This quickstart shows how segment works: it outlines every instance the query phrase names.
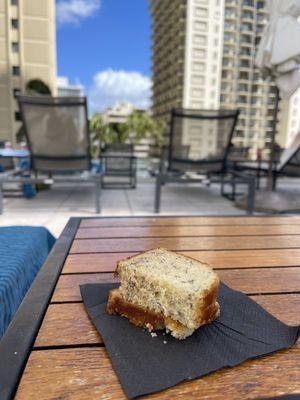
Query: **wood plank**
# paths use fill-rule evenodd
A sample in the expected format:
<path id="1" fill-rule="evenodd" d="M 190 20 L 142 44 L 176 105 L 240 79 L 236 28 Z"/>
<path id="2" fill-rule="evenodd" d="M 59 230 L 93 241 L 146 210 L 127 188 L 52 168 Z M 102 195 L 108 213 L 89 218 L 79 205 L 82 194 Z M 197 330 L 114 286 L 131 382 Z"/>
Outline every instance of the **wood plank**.
<path id="1" fill-rule="evenodd" d="M 152 248 L 161 247 L 176 251 L 207 250 L 230 250 L 263 249 L 298 248 L 300 248 L 300 235 L 291 236 L 288 235 L 284 236 L 265 236 L 257 237 L 253 236 L 235 237 L 194 237 L 154 238 L 133 238 L 107 239 L 88 239 L 74 240 L 73 244 L 70 250 L 70 254 L 85 253 L 110 252 L 132 252 L 145 251 Z"/>
<path id="2" fill-rule="evenodd" d="M 215 269 L 240 268 L 275 267 L 300 266 L 300 249 L 282 249 L 280 250 L 257 250 L 221 251 L 181 251 L 180 253 L 211 264 Z M 91 253 L 89 254 L 74 254 L 67 257 L 62 273 L 105 272 L 111 272 L 115 271 L 117 261 L 138 253 Z"/>
<path id="3" fill-rule="evenodd" d="M 101 336 L 95 328 L 84 308 L 83 303 L 70 303 L 68 304 L 54 304 L 49 306 L 35 342 L 34 347 L 80 345 L 97 343 L 99 344 L 103 342 Z"/>
<path id="4" fill-rule="evenodd" d="M 218 274 L 223 282 L 234 289 L 241 291 L 248 294 L 279 293 L 300 292 L 300 268 L 294 267 L 289 267 L 287 268 L 248 269 L 222 270 L 218 271 Z"/>
<path id="5" fill-rule="evenodd" d="M 300 284 L 300 268 L 294 267 L 289 267 L 285 268 L 247 269 L 225 270 L 219 270 L 218 274 L 223 282 L 236 290 L 242 291 L 247 294 L 282 293 L 299 292 Z M 61 275 L 58 282 L 52 298 L 52 302 L 68 302 L 81 301 L 79 285 L 86 283 L 118 282 L 111 273 L 96 273 L 94 274 L 79 274 Z"/>
<path id="6" fill-rule="evenodd" d="M 251 296 L 252 299 L 259 304 L 275 317 L 283 322 L 288 325 L 300 325 L 300 294 L 286 294 L 282 295 L 259 295 Z"/>
<path id="7" fill-rule="evenodd" d="M 61 275 L 57 283 L 56 288 L 52 297 L 51 302 L 68 302 L 81 301 L 81 298 L 79 285 L 89 283 L 103 283 L 118 282 L 118 280 L 114 278 L 114 274 L 110 273 L 103 273 L 101 274 L 90 274 L 68 275 Z"/>
<path id="8" fill-rule="evenodd" d="M 289 224 L 287 225 L 296 224 L 300 224 L 300 216 L 279 216 L 271 217 L 273 216 L 257 217 L 218 217 L 188 216 L 186 217 L 149 217 L 117 218 L 100 218 L 82 219 L 80 227 L 82 228 L 103 227 L 117 227 L 140 226 L 175 226 L 182 225 L 180 226 L 189 225 L 230 225 L 228 226 L 237 225 L 274 225 Z"/>
<path id="9" fill-rule="evenodd" d="M 112 368 L 111 363 L 104 348 L 77 348 L 73 349 L 61 349 L 41 351 L 33 351 L 30 356 L 19 386 L 16 396 L 16 400 L 33 399 L 45 400 L 64 399 L 80 400 L 99 399 L 113 400 L 126 399 L 118 380 Z M 299 393 L 300 389 L 299 371 L 300 359 L 300 341 L 292 349 L 283 351 L 257 359 L 246 362 L 234 368 L 226 368 L 196 380 L 177 385 L 169 389 L 148 397 L 155 399 L 182 399 L 201 398 L 217 400 L 229 400 L 252 399 L 264 397 L 271 397 L 288 394 Z"/>
<path id="10" fill-rule="evenodd" d="M 137 227 L 104 227 L 79 229 L 76 235 L 76 239 L 107 238 L 160 237 L 183 237 L 206 236 L 254 236 L 277 235 L 293 235 L 300 234 L 300 224 L 298 225 L 275 225 L 257 226 L 253 225 L 237 226 L 159 226 Z"/>
<path id="11" fill-rule="evenodd" d="M 53 304 L 49 306 L 42 325 L 35 343 L 35 347 L 64 346 L 102 343 L 102 339 L 94 327 L 86 312 L 82 303 L 71 303 L 67 304 Z M 288 294 L 284 295 L 269 295 L 251 296 L 256 302 L 263 306 L 266 310 L 286 324 L 291 325 L 300 325 L 300 294 Z"/>

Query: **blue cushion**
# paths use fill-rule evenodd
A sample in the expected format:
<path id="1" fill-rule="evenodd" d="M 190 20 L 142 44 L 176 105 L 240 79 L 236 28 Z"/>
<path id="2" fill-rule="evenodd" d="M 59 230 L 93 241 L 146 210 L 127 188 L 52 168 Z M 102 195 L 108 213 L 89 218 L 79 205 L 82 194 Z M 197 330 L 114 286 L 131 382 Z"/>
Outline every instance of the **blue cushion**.
<path id="1" fill-rule="evenodd" d="M 42 227 L 33 227 L 15 226 L 13 227 L 1 227 L 0 230 L 0 337 L 2 336 L 18 308 L 36 275 L 42 265 L 55 242 L 55 239 L 48 230 Z"/>

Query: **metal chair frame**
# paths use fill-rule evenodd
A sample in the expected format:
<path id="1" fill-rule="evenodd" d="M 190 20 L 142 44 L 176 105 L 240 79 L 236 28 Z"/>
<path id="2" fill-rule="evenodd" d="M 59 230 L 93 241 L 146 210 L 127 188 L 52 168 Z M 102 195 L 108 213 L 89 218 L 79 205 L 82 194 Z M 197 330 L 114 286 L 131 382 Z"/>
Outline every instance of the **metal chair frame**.
<path id="1" fill-rule="evenodd" d="M 246 184 L 248 188 L 247 214 L 252 214 L 254 210 L 255 182 L 255 177 L 242 174 L 242 173 L 234 171 L 228 169 L 227 159 L 232 143 L 232 139 L 239 114 L 239 110 L 224 110 L 214 111 L 198 110 L 202 115 L 195 114 L 196 110 L 173 109 L 171 113 L 171 119 L 170 142 L 168 148 L 163 152 L 159 172 L 156 177 L 155 203 L 154 208 L 155 213 L 160 213 L 161 197 L 161 187 L 167 183 L 171 182 L 182 183 L 202 183 L 208 186 L 213 183 L 221 183 L 221 195 L 231 200 L 235 199 L 237 184 Z M 218 160 L 199 160 L 199 161 L 176 159 L 173 155 L 174 129 L 174 119 L 177 117 L 182 117 L 196 119 L 207 119 L 212 120 L 233 119 L 232 129 L 229 133 L 228 141 L 224 153 L 223 157 Z M 205 172 L 205 176 L 194 177 L 190 177 L 183 171 L 179 171 L 172 167 L 172 163 L 180 161 L 182 164 L 198 166 L 200 167 L 207 166 L 211 164 L 220 163 L 221 167 L 218 171 L 209 171 Z M 225 187 L 228 183 L 233 187 L 230 195 L 225 192 Z M 219 113 L 219 115 L 213 115 L 213 111 L 215 114 Z M 168 165 L 166 166 L 166 159 Z"/>
<path id="2" fill-rule="evenodd" d="M 90 172 L 91 161 L 90 150 L 90 141 L 87 105 L 86 97 L 55 97 L 33 96 L 18 96 L 18 101 L 22 120 L 30 154 L 30 169 L 28 172 L 29 176 L 12 176 L 5 173 L 0 176 L 0 212 L 3 212 L 3 195 L 2 190 L 4 182 L 14 182 L 22 184 L 27 183 L 36 184 L 40 183 L 71 182 L 88 182 L 93 184 L 95 188 L 95 197 L 96 213 L 101 213 L 101 207 L 100 200 L 102 181 L 102 175 L 99 173 L 94 173 Z M 83 106 L 85 111 L 86 127 L 86 141 L 87 143 L 86 154 L 81 156 L 68 156 L 64 157 L 56 156 L 50 156 L 34 153 L 32 146 L 31 138 L 28 129 L 25 116 L 24 104 L 28 104 L 47 107 L 72 106 Z M 71 169 L 68 171 L 65 167 L 61 169 L 57 168 L 56 170 L 38 169 L 34 163 L 38 159 L 42 160 L 57 161 L 87 160 L 88 168 L 79 168 L 75 170 Z M 76 175 L 76 173 L 84 173 L 86 174 Z"/>

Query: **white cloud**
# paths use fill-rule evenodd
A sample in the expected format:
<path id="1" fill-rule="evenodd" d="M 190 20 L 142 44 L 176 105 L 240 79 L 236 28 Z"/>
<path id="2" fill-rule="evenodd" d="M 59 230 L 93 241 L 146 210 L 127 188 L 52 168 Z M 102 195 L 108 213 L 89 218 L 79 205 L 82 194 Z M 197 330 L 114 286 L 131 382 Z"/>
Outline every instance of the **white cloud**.
<path id="1" fill-rule="evenodd" d="M 89 92 L 90 112 L 98 112 L 110 106 L 117 101 L 127 101 L 133 104 L 137 107 L 144 108 L 148 108 L 151 104 L 151 91 L 152 83 L 150 78 L 138 72 L 122 71 L 124 70 L 116 71 L 109 69 L 97 73 L 93 78 L 93 84 Z"/>
<path id="2" fill-rule="evenodd" d="M 100 0 L 58 0 L 56 6 L 56 16 L 58 24 L 79 24 L 81 20 L 87 18 L 91 16 L 99 9 L 101 4 Z"/>

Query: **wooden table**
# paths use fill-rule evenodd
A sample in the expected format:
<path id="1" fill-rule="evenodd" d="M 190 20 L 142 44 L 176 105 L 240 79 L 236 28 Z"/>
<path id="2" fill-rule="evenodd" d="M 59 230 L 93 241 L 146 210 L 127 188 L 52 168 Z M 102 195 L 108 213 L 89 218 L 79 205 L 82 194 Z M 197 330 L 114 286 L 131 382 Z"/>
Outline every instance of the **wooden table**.
<path id="1" fill-rule="evenodd" d="M 150 218 L 115 218 L 71 219 L 40 272 L 0 346 L 0 399 L 7 399 L 16 393 L 15 398 L 20 400 L 35 399 L 123 399 L 124 395 L 106 352 L 101 338 L 90 321 L 83 307 L 78 286 L 83 283 L 108 282 L 114 281 L 113 273 L 117 260 L 137 252 L 158 246 L 175 250 L 212 264 L 223 281 L 230 286 L 247 294 L 279 319 L 290 325 L 300 324 L 300 217 L 168 217 Z M 227 368 L 194 381 L 181 384 L 155 395 L 149 396 L 154 399 L 193 398 L 218 399 L 250 399 L 300 393 L 300 341 L 292 349 L 247 362 L 233 369 Z"/>

